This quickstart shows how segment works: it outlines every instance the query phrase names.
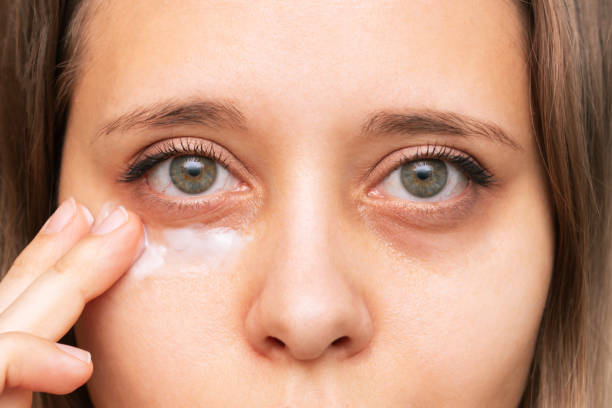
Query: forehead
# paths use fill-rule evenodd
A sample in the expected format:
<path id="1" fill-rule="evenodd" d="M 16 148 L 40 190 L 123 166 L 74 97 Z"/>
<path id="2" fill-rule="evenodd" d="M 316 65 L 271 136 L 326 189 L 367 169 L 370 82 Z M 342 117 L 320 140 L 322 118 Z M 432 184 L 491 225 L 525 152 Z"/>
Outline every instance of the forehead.
<path id="1" fill-rule="evenodd" d="M 85 59 L 74 97 L 84 104 L 95 102 L 96 120 L 100 122 L 139 106 L 149 105 L 163 99 L 181 99 L 187 97 L 225 98 L 235 100 L 247 109 L 268 107 L 294 123 L 332 115 L 342 107 L 423 107 L 455 111 L 490 119 L 519 133 L 526 131 L 515 127 L 527 122 L 528 109 L 524 35 L 518 8 L 512 1 L 449 0 L 397 1 L 374 0 L 313 2 L 295 1 L 220 1 L 112 0 L 95 6 L 89 23 Z"/>

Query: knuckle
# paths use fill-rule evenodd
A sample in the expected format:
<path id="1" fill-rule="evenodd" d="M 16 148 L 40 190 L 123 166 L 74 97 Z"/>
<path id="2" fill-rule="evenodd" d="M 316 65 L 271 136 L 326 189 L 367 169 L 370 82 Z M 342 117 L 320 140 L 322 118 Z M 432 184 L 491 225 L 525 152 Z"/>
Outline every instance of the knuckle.
<path id="1" fill-rule="evenodd" d="M 62 262 L 59 262 L 52 266 L 51 266 L 49 270 L 50 274 L 60 277 L 66 277 L 70 275 L 70 270 L 71 270 L 66 264 Z"/>
<path id="2" fill-rule="evenodd" d="M 37 264 L 41 256 L 44 257 L 53 248 L 49 246 L 53 242 L 50 237 L 42 236 L 37 236 L 22 250 L 13 263 L 13 267 L 16 266 L 26 269 L 32 269 L 32 264 Z"/>
<path id="3" fill-rule="evenodd" d="M 38 275 L 38 268 L 34 267 L 31 263 L 21 257 L 16 259 L 4 278 L 9 279 L 20 277 L 34 277 Z"/>
<path id="4" fill-rule="evenodd" d="M 26 258 L 23 253 L 18 256 L 17 257 L 13 262 L 11 269 L 24 269 L 28 264 Z"/>
<path id="5" fill-rule="evenodd" d="M 78 302 L 79 305 L 84 305 L 86 302 L 86 293 L 79 283 L 80 281 L 73 276 L 73 269 L 66 264 L 61 262 L 60 262 L 49 269 L 49 273 L 54 276 L 54 279 L 57 280 L 65 296 L 69 296 L 74 302 Z"/>
<path id="6" fill-rule="evenodd" d="M 7 388 L 15 387 L 20 385 L 22 381 L 23 371 L 19 365 L 11 362 L 15 360 L 15 354 L 18 350 L 21 334 L 14 332 L 0 333 L 0 394 Z"/>

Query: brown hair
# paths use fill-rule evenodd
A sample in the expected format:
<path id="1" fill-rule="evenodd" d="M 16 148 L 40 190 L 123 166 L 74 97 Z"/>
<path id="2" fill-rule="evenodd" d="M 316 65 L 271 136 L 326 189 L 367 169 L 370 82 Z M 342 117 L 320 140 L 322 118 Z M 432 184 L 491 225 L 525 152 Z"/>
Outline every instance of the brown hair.
<path id="1" fill-rule="evenodd" d="M 612 133 L 612 4 L 607 1 L 548 1 L 532 1 L 529 5 L 531 79 L 535 134 L 549 180 L 555 213 L 556 235 L 555 266 L 530 376 L 524 398 L 524 406 L 549 407 L 603 407 L 610 378 L 610 346 L 608 342 L 610 331 L 610 264 L 612 224 L 610 217 Z"/>
<path id="2" fill-rule="evenodd" d="M 528 33 L 528 62 L 530 66 L 534 132 L 548 177 L 554 211 L 556 232 L 555 265 L 532 365 L 521 407 L 602 407 L 611 402 L 609 394 L 611 357 L 610 344 L 612 229 L 611 205 L 612 147 L 612 2 L 605 0 L 521 0 Z M 72 84 L 76 76 L 79 50 L 86 20 L 85 9 L 78 0 L 16 0 L 0 6 L 0 27 L 5 27 L 0 50 L 0 238 L 0 272 L 5 273 L 17 255 L 33 237 L 55 206 L 63 136 Z M 86 387 L 66 396 L 36 394 L 34 407 L 91 407 Z M 75 344 L 71 330 L 61 342 Z"/>

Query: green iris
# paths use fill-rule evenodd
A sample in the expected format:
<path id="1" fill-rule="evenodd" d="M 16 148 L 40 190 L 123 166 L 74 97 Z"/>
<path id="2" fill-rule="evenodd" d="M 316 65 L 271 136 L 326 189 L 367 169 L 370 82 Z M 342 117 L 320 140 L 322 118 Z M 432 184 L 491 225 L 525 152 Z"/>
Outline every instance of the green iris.
<path id="1" fill-rule="evenodd" d="M 448 174 L 446 164 L 440 160 L 430 159 L 432 160 L 420 160 L 407 163 L 402 166 L 400 172 L 401 180 L 403 185 L 410 194 L 422 198 L 428 198 L 433 196 L 442 191 L 446 184 Z"/>
<path id="2" fill-rule="evenodd" d="M 180 156 L 173 159 L 170 164 L 170 177 L 172 182 L 179 190 L 188 194 L 198 194 L 204 192 L 214 183 L 217 174 L 215 161 L 199 156 Z"/>

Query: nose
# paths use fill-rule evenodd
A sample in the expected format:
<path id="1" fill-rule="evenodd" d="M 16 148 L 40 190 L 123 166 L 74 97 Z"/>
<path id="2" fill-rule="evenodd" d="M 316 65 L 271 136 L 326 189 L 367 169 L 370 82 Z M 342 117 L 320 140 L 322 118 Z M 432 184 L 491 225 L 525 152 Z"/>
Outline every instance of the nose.
<path id="1" fill-rule="evenodd" d="M 295 272 L 290 275 L 270 278 L 249 312 L 246 324 L 247 334 L 252 345 L 258 352 L 272 358 L 288 355 L 297 360 L 315 360 L 326 354 L 334 354 L 340 358 L 349 357 L 364 349 L 370 341 L 372 334 L 372 323 L 368 311 L 360 297 L 340 278 L 335 276 L 325 276 L 327 271 L 317 270 Z"/>
<path id="2" fill-rule="evenodd" d="M 263 277 L 259 292 L 252 300 L 246 317 L 245 326 L 247 338 L 254 349 L 261 354 L 272 359 L 290 358 L 303 361 L 314 360 L 330 355 L 340 358 L 348 358 L 367 348 L 373 334 L 373 323 L 364 297 L 359 288 L 357 277 L 363 265 L 358 264 L 352 256 L 346 238 L 348 234 L 342 233 L 334 222 L 324 215 L 325 211 L 309 212 L 305 210 L 298 216 L 292 216 L 291 221 L 277 223 L 284 226 L 276 229 L 283 235 L 270 238 L 266 246 L 275 248 L 264 256 L 257 256 Z"/>

